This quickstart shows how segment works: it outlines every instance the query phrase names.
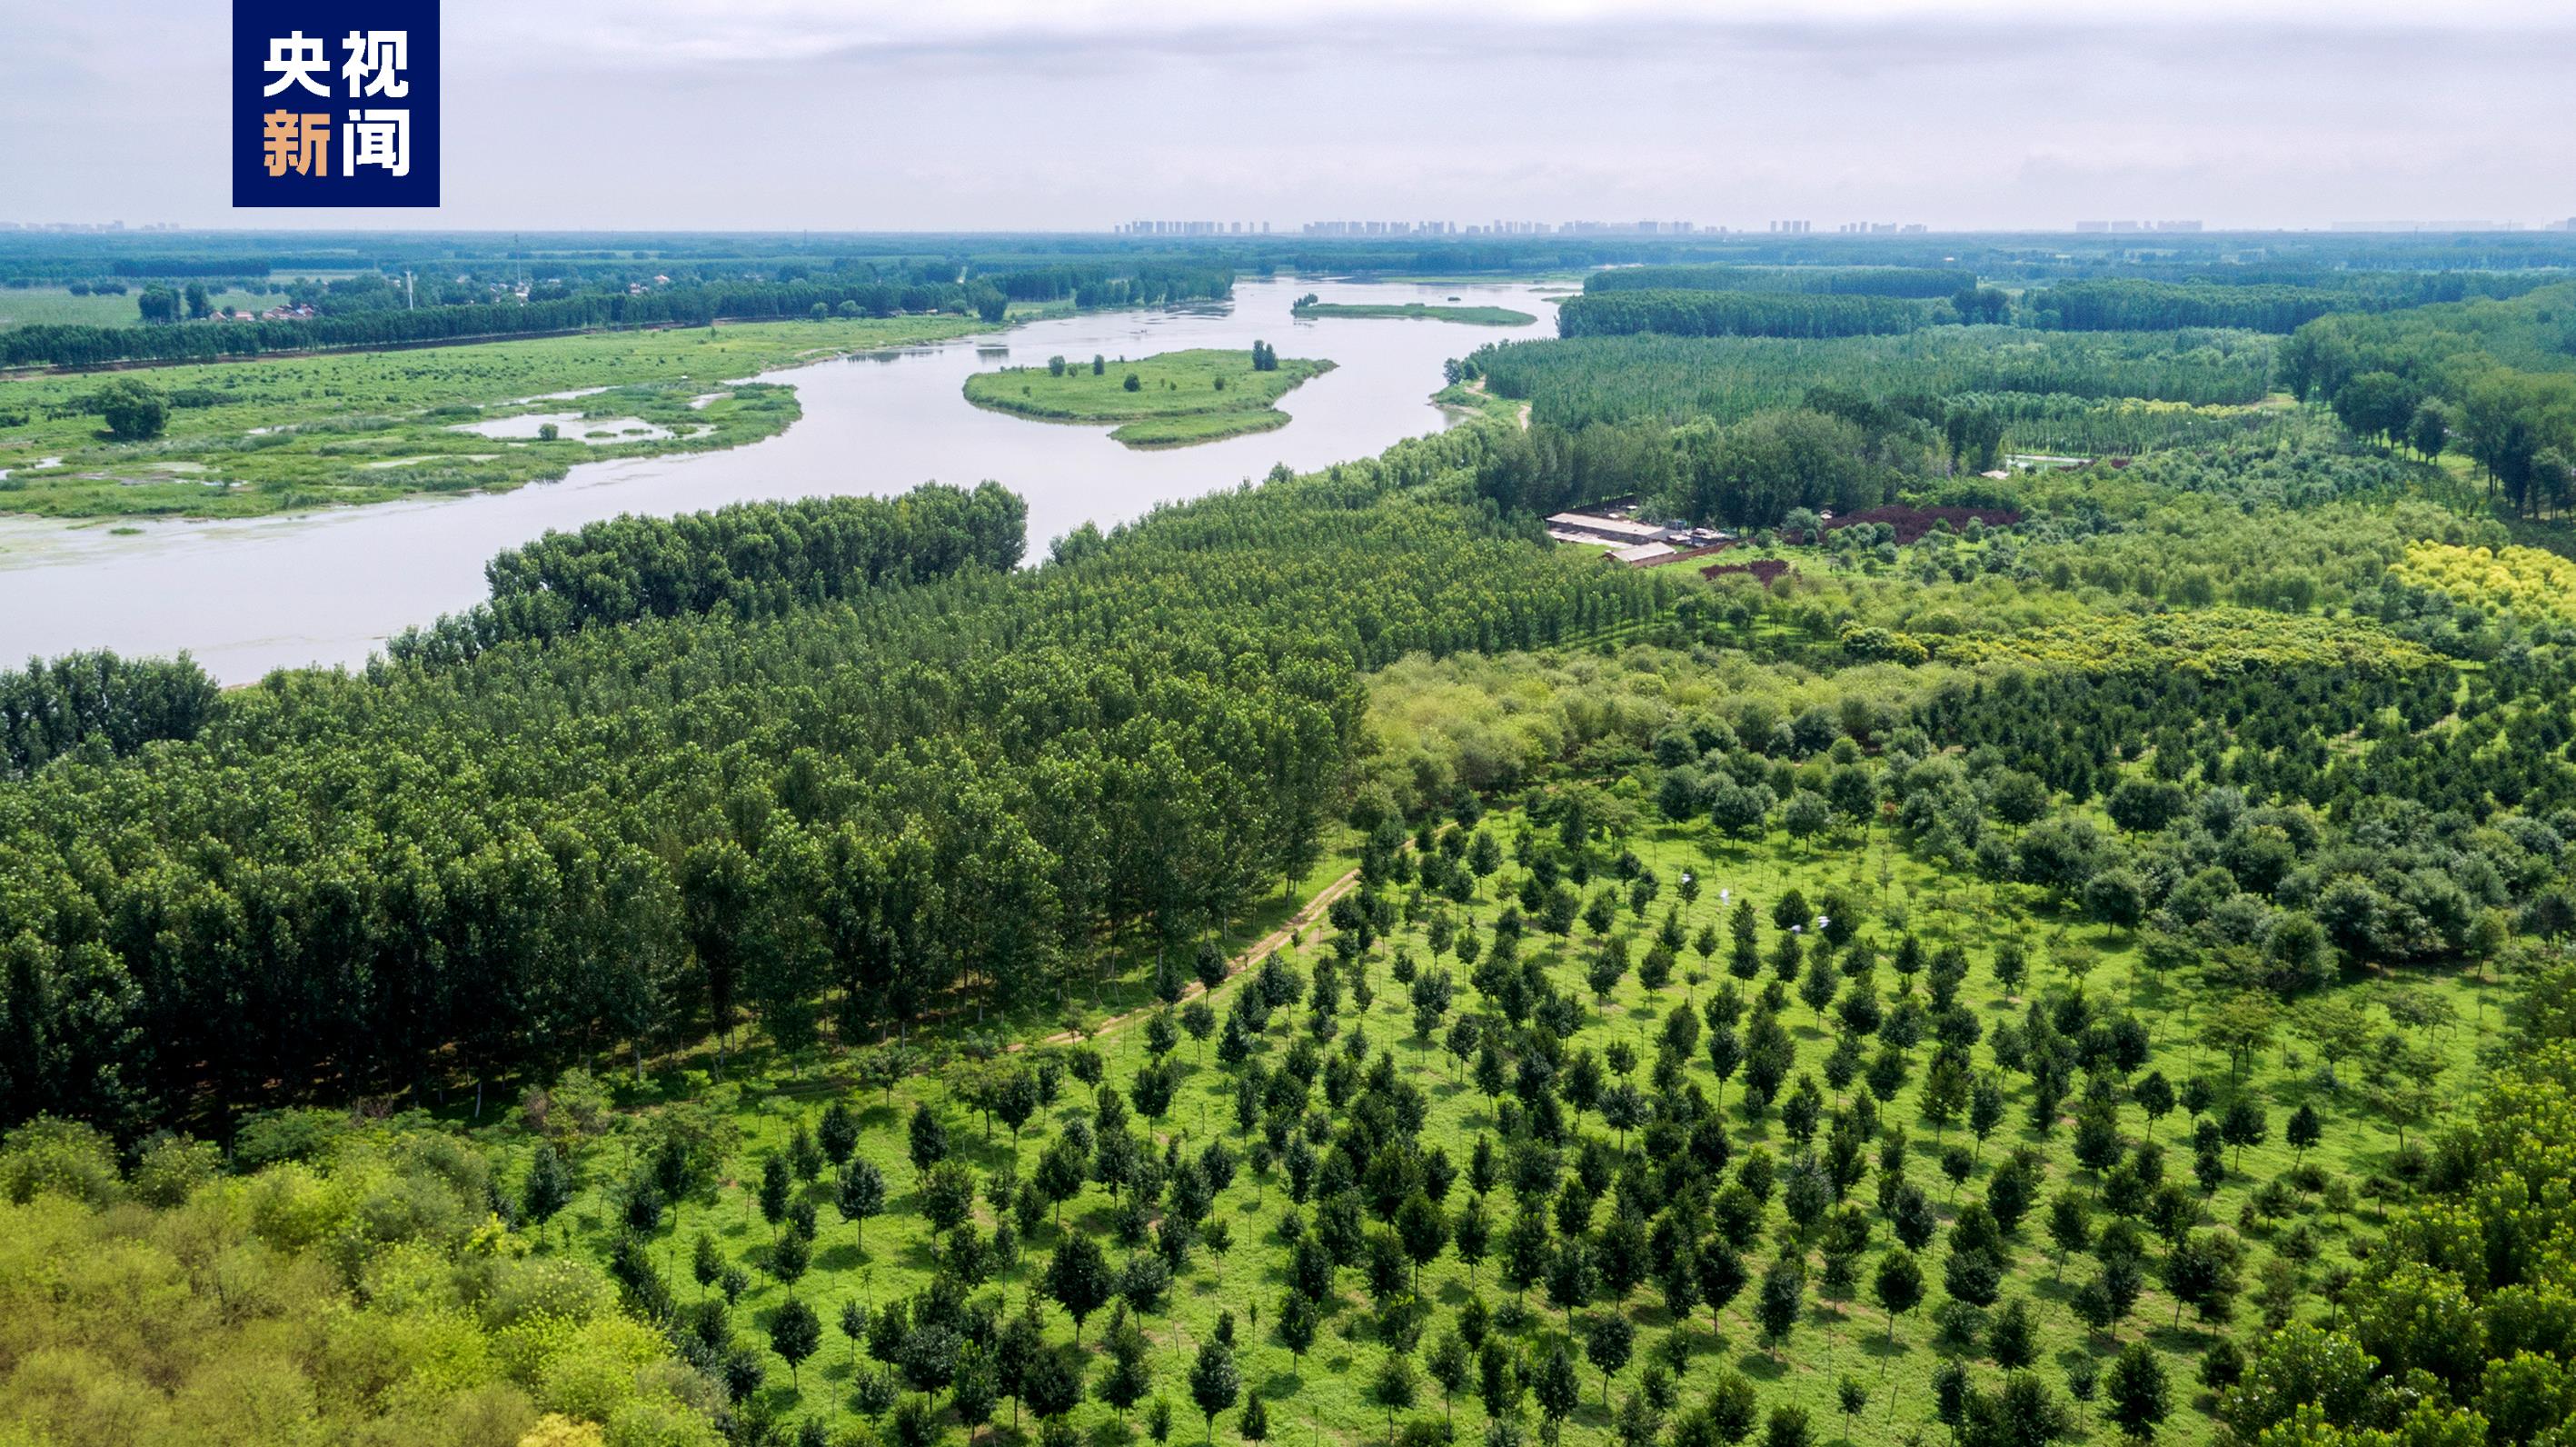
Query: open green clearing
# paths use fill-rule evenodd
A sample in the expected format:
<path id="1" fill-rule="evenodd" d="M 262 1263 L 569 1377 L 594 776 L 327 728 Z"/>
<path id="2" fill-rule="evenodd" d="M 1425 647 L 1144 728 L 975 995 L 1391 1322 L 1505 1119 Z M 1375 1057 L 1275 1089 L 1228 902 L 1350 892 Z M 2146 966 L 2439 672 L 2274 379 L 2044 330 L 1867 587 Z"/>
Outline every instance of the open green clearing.
<path id="1" fill-rule="evenodd" d="M 780 432 L 799 415 L 793 389 L 769 384 L 728 385 L 733 379 L 852 352 L 935 341 L 986 329 L 975 317 L 942 315 L 634 331 L 393 351 L 347 353 L 0 380 L 0 416 L 25 420 L 0 432 L 0 509 L 64 518 L 157 515 L 237 517 L 422 495 L 501 490 L 559 477 L 577 461 L 742 445 Z M 164 435 L 149 441 L 115 442 L 83 399 L 125 379 L 138 379 L 170 401 Z M 511 418 L 563 413 L 556 439 L 487 436 L 461 429 Z M 613 439 L 585 438 L 595 419 L 635 419 L 608 430 L 653 429 Z"/>
<path id="2" fill-rule="evenodd" d="M 1431 400 L 1435 405 L 1470 414 L 1499 418 L 1517 426 L 1526 424 L 1527 404 L 1496 395 L 1485 388 L 1482 384 L 1461 382 L 1448 385 L 1432 395 Z"/>
<path id="3" fill-rule="evenodd" d="M 137 324 L 139 313 L 138 300 L 143 287 L 138 283 L 124 295 L 95 293 L 78 296 L 61 287 L 0 287 L 0 327 L 54 324 L 96 326 L 131 326 Z M 228 307 L 239 313 L 254 314 L 287 300 L 283 291 L 258 293 L 234 289 L 209 293 L 209 308 L 219 313 Z"/>
<path id="4" fill-rule="evenodd" d="M 1399 304 L 1368 304 L 1301 302 L 1292 311 L 1300 318 L 1403 319 L 1427 319 L 1474 325 L 1501 326 L 1526 325 L 1537 320 L 1533 315 L 1507 308 L 1491 306 L 1453 306 L 1414 302 Z"/>
<path id="5" fill-rule="evenodd" d="M 967 399 L 979 406 L 1040 420 L 1087 424 L 1117 423 L 1110 436 L 1133 448 L 1182 446 L 1285 426 L 1291 418 L 1272 405 L 1295 386 L 1334 368 L 1329 360 L 1275 357 L 1273 366 L 1258 366 L 1255 352 L 1190 348 L 1137 360 L 1053 359 L 1047 366 L 1011 368 L 969 376 L 964 388 Z"/>

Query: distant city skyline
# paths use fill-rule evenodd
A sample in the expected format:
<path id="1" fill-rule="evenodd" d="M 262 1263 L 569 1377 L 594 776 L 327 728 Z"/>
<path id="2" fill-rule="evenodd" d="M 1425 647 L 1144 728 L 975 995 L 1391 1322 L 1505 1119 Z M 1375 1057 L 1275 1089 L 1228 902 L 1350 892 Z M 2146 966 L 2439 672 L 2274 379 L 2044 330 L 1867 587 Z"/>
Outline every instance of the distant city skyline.
<path id="1" fill-rule="evenodd" d="M 2529 0 L 2472 0 L 2435 9 L 2383 1 L 2185 0 L 2066 9 L 2029 0 L 1777 0 L 1712 8 L 1654 0 L 1289 0 L 1252 14 L 1173 1 L 960 0 L 931 12 L 810 0 L 563 0 L 546 6 L 446 0 L 446 204 L 434 212 L 232 211 L 222 124 L 230 7 L 191 0 L 102 0 L 89 6 L 22 6 L 0 29 L 0 220 L 319 228 L 1104 231 L 1141 217 L 1223 217 L 1291 232 L 1335 218 L 1682 220 L 1759 231 L 1776 218 L 1806 218 L 1817 235 L 1866 222 L 1944 230 L 2072 230 L 2080 220 L 2198 218 L 2208 230 L 2331 229 L 2383 218 L 2468 218 L 2538 227 L 2576 213 L 2576 129 L 2564 120 L 2565 75 L 2576 73 L 2576 9 Z"/>

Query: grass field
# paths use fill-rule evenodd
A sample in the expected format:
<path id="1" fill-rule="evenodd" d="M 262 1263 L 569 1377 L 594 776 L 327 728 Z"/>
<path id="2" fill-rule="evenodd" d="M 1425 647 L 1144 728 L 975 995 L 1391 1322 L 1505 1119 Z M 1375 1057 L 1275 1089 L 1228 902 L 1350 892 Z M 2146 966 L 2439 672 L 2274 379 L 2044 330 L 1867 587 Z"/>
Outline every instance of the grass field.
<path id="1" fill-rule="evenodd" d="M 976 405 L 1038 420 L 1085 424 L 1119 423 L 1109 435 L 1128 446 L 1142 448 L 1181 446 L 1284 426 L 1290 419 L 1271 404 L 1303 382 L 1332 369 L 1332 361 L 1281 357 L 1273 370 L 1255 370 L 1249 351 L 1191 349 L 1130 361 L 1104 361 L 1099 371 L 1077 358 L 1057 366 L 1010 368 L 968 377 L 963 392 Z"/>
<path id="2" fill-rule="evenodd" d="M 1449 306 L 1415 302 L 1400 304 L 1356 304 L 1315 302 L 1297 305 L 1292 312 L 1300 318 L 1397 319 L 1425 319 L 1475 325 L 1500 326 L 1528 325 L 1537 319 L 1531 314 L 1496 306 Z"/>
<path id="3" fill-rule="evenodd" d="M 94 373 L 0 380 L 0 419 L 24 418 L 0 431 L 0 510 L 73 518 L 166 514 L 237 517 L 423 495 L 501 490 L 556 477 L 582 459 L 733 446 L 776 434 L 799 416 L 792 387 L 727 387 L 730 380 L 851 352 L 936 341 L 989 329 L 971 316 L 753 323 L 681 330 L 630 331 L 396 351 L 345 353 L 144 369 L 128 373 L 174 399 L 164 436 L 150 442 L 115 443 L 81 401 L 111 378 Z M 460 429 L 515 417 L 572 411 L 594 419 L 637 419 L 654 431 L 591 445 L 579 420 L 560 424 L 560 439 L 495 438 Z"/>
<path id="4" fill-rule="evenodd" d="M 74 295 L 64 288 L 0 288 L 0 327 L 31 325 L 133 326 L 140 324 L 139 300 L 143 287 L 137 283 L 125 295 Z M 229 289 L 209 295 L 210 306 L 219 313 L 226 308 L 251 314 L 286 301 L 284 292 L 258 293 Z"/>
<path id="5" fill-rule="evenodd" d="M 1617 1085 L 1624 1046 L 1642 1090 L 1670 1012 L 1699 1013 L 1723 990 L 1751 1003 L 1776 983 L 1774 907 L 1794 888 L 1813 906 L 1831 893 L 1874 948 L 1876 992 L 1891 1017 L 1922 983 L 1892 968 L 1910 934 L 1928 959 L 1955 945 L 1969 961 L 1958 995 L 1986 1032 L 1974 1061 L 1987 1074 L 1994 1035 L 2037 1003 L 2078 993 L 2145 1026 L 2148 1070 L 2258 1102 L 2271 1121 L 2263 1140 L 2231 1151 L 2196 1224 L 2241 1243 L 2244 1295 L 2229 1321 L 2179 1309 L 2150 1266 L 2144 1295 L 2107 1336 L 2082 1326 L 2068 1304 L 2094 1269 L 2051 1248 L 2046 1203 L 2067 1187 L 2098 1195 L 2105 1180 L 2075 1161 L 2071 1117 L 2034 1122 L 2027 1079 L 2002 1072 L 2004 1111 L 1990 1139 L 1924 1119 L 1922 1053 L 1877 1111 L 1882 1125 L 1902 1128 L 1904 1169 L 1946 1228 L 2020 1147 L 2046 1164 L 2037 1202 L 2006 1242 L 2007 1277 L 1990 1321 L 2017 1300 L 2031 1312 L 2034 1366 L 2062 1391 L 2069 1367 L 2106 1367 L 2120 1345 L 2143 1339 L 2164 1361 L 2175 1404 L 2160 1441 L 2211 1441 L 2195 1360 L 2215 1335 L 2261 1332 L 2274 1278 L 2309 1278 L 2344 1267 L 2377 1198 L 2405 1190 L 2388 1176 L 2400 1132 L 2365 1104 L 2369 1065 L 2347 1058 L 2339 1082 L 2281 1026 L 2237 1068 L 2204 1037 L 2225 1001 L 2183 975 L 2151 971 L 2128 935 L 2053 912 L 2033 889 L 1944 875 L 1874 833 L 1846 829 L 1814 847 L 1781 836 L 1727 840 L 1703 824 L 1642 826 L 1625 844 L 1661 889 L 1640 909 L 1621 903 L 1609 931 L 1650 949 L 1668 914 L 1683 939 L 1671 978 L 1650 989 L 1633 967 L 1601 993 L 1585 978 L 1604 933 L 1581 921 L 1562 939 L 1531 928 L 1521 952 L 1583 1008 L 1567 1056 L 1590 1055 Z M 737 1335 L 757 1343 L 790 1291 L 760 1270 L 774 1234 L 753 1202 L 763 1163 L 838 1098 L 860 1112 L 859 1154 L 885 1174 L 885 1213 L 856 1231 L 836 1212 L 830 1172 L 799 1188 L 822 1222 L 811 1269 L 793 1289 L 827 1323 L 810 1385 L 771 1355 L 764 1409 L 852 1425 L 852 1385 L 869 1360 L 832 1327 L 847 1300 L 881 1309 L 922 1289 L 949 1250 L 926 1228 L 904 1123 L 926 1104 L 980 1182 L 1006 1172 L 1028 1180 L 1047 1142 L 1096 1099 L 1069 1075 L 1020 1137 L 979 1119 L 933 1074 L 880 1093 L 854 1085 L 847 1062 L 787 1062 L 737 1055 L 729 1084 L 711 1081 L 705 1054 L 672 1063 L 624 1100 L 633 1113 L 585 1151 L 575 1203 L 540 1235 L 547 1247 L 605 1255 L 618 1228 L 616 1183 L 630 1175 L 645 1112 L 672 1101 L 713 1109 L 741 1134 L 719 1184 L 664 1221 L 649 1248 L 684 1303 L 704 1298 L 689 1269 L 699 1235 L 751 1282 L 731 1316 Z M 1917 1252 L 1927 1283 L 1921 1308 L 1890 1321 L 1869 1286 L 1891 1228 L 1869 1205 L 1886 1156 L 1873 1138 L 1864 1179 L 1850 1194 L 1874 1224 L 1852 1291 L 1811 1270 L 1797 1325 L 1784 1343 L 1765 1343 L 1752 1316 L 1765 1260 L 1799 1236 L 1774 1197 L 1743 1257 L 1750 1280 L 1727 1307 L 1674 1320 L 1652 1278 L 1618 1300 L 1596 1296 L 1572 1324 L 1617 1311 L 1636 1328 L 1634 1355 L 1610 1381 L 1575 1347 L 1582 1400 L 1568 1423 L 1583 1443 L 1610 1440 L 1615 1403 L 1638 1391 L 1647 1362 L 1674 1369 L 1683 1407 L 1740 1373 L 1762 1404 L 1805 1407 L 1819 1441 L 1898 1442 L 1928 1430 L 1934 1364 L 1983 1354 L 1934 1325 L 1944 1295 L 1942 1239 Z M 1340 1270 L 1323 1328 L 1301 1359 L 1276 1337 L 1288 1256 L 1277 1227 L 1294 1209 L 1286 1173 L 1243 1168 L 1214 1203 L 1232 1241 L 1222 1256 L 1202 1241 L 1144 1319 L 1154 1385 L 1187 1436 L 1204 1430 L 1187 1379 L 1193 1355 L 1229 1318 L 1245 1389 L 1263 1398 L 1274 1442 L 1382 1442 L 1392 1416 L 1375 1392 L 1389 1354 L 1361 1270 Z M 1505 812 L 1484 821 L 1508 858 L 1469 902 L 1399 905 L 1400 923 L 1344 976 L 1325 1055 L 1365 1042 L 1427 1106 L 1419 1141 L 1464 1168 L 1513 1092 L 1489 1100 L 1463 1062 L 1420 1034 L 1394 959 L 1458 976 L 1457 1015 L 1498 1009 L 1429 945 L 1430 918 L 1443 912 L 1484 939 L 1528 870 L 1510 860 L 1522 821 Z M 2481 1047 L 2499 1037 L 2501 987 L 2457 975 L 2351 979 L 2329 994 L 2441 1060 L 2445 1097 L 2467 1098 Z M 1477 1269 L 1444 1251 L 1412 1288 L 1430 1315 L 1411 1356 L 1426 1362 L 1472 1299 L 1484 1302 L 1494 1336 L 1538 1360 L 1570 1320 L 1543 1292 L 1504 1284 L 1499 1249 Z M 1153 1057 L 1139 982 L 1010 1021 L 951 1022 L 916 1044 L 977 1030 L 1035 1040 L 1071 1018 L 1093 1029 L 1108 1088 L 1123 1089 Z M 1193 1154 L 1218 1138 L 1242 1156 L 1229 1069 L 1202 1043 L 1178 1037 L 1179 1088 L 1153 1136 Z M 1066 1230 L 1093 1234 L 1119 1263 L 1111 1196 L 1093 1183 L 1031 1229 L 980 1288 L 1009 1312 L 1034 1293 Z M 1701 1049 L 1678 1067 L 1720 1109 L 1737 1167 L 1759 1148 L 1781 1165 L 1796 1157 L 1783 1109 L 1746 1114 L 1744 1079 L 1721 1082 Z M 1828 1115 L 1879 1091 L 1838 1073 L 1825 1011 L 1784 988 L 1776 1009 L 1796 1054 L 1785 1080 L 1824 1079 Z M 2124 1102 L 2115 1115 L 2121 1137 L 2161 1145 L 2166 1179 L 2192 1183 L 2189 1109 L 2155 1122 Z M 1476 1441 L 1486 1419 L 1471 1386 L 1448 1403 L 1423 1379 L 1414 1405 L 1393 1419 L 1453 1420 L 1461 1440 Z M 1613 1171 L 1641 1163 L 1639 1135 L 1571 1105 L 1568 1118 Z M 1302 1004 L 1276 1011 L 1250 1058 L 1276 1071 L 1294 1041 L 1323 1034 Z M 1756 905 L 1762 960 L 1749 980 L 1730 974 L 1729 911 L 1739 899 Z M 1096 1400 L 1075 1414 L 1088 1442 L 1132 1442 L 1136 1426 Z M 2285 1143 L 2281 1118 L 2303 1104 L 2323 1114 L 2323 1140 L 2307 1152 Z M 1498 1243 L 1515 1213 L 1508 1173 L 1485 1200 Z M 1105 1309 L 1079 1335 L 1096 1384 L 1104 1367 Z M 1327 956 L 1318 924 L 1285 953 L 1309 974 Z M 2008 989 L 1995 963 L 2008 940 L 2028 955 L 2028 976 Z M 971 1217 L 986 1244 L 1007 1218 L 983 1189 Z M 1236 951 L 1280 923 L 1276 906 L 1228 937 Z M 2083 1412 L 2090 1441 L 2116 1438 L 2097 1405 Z M 1337 855 L 1297 887 L 1303 897 L 1348 864 Z M 1220 1016 L 1252 979 L 1246 971 L 1215 992 Z M 1453 1219 L 1474 1192 L 1463 1176 L 1445 1200 Z M 1867 1400 L 1848 1421 L 1840 1403 L 1847 1378 Z M 1049 1338 L 1068 1341 L 1072 1323 L 1049 1308 Z M 526 1145 L 516 1125 L 488 1130 L 495 1143 Z M 1215 1436 L 1235 1441 L 1240 1410 L 1222 1415 Z M 1607 1199 L 1589 1217 L 1598 1234 L 1613 1214 Z"/>

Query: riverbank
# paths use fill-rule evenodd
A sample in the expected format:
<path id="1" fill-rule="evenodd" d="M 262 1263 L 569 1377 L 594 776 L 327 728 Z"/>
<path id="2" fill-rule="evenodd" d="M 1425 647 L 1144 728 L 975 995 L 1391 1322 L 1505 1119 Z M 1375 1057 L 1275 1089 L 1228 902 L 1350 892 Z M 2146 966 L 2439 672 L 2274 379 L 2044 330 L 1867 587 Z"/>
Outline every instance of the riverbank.
<path id="1" fill-rule="evenodd" d="M 1263 476 L 1278 465 L 1311 472 L 1453 424 L 1456 413 L 1429 405 L 1460 334 L 1447 328 L 1350 321 L 1293 322 L 1292 302 L 1319 287 L 1330 301 L 1463 300 L 1535 311 L 1528 288 L 1363 288 L 1297 278 L 1240 282 L 1231 306 L 1081 311 L 931 344 L 850 348 L 850 355 L 754 373 L 757 358 L 671 365 L 696 377 L 742 377 L 792 390 L 795 424 L 757 444 L 649 455 L 641 445 L 585 450 L 558 481 L 462 495 L 422 493 L 372 505 L 290 509 L 248 518 L 201 520 L 175 514 L 77 525 L 26 515 L 0 517 L 0 657 L 49 656 L 97 647 L 150 657 L 187 650 L 224 683 L 255 681 L 272 668 L 317 663 L 361 666 L 391 632 L 484 598 L 483 564 L 498 551 L 618 515 L 664 516 L 741 502 L 903 491 L 930 479 L 968 484 L 992 478 L 1028 499 L 1032 552 L 1090 522 L 1105 531 L 1170 503 Z M 1044 366 L 1050 355 L 1140 357 L 1196 348 L 1246 353 L 1255 339 L 1339 364 L 1278 403 L 1296 424 L 1181 447 L 1135 448 L 1109 439 L 1107 426 L 1046 426 L 970 403 L 961 393 L 968 377 L 1006 366 Z M 516 409 L 515 425 L 606 400 L 598 395 L 530 401 Z M 519 376 L 502 397 L 529 398 L 574 387 L 541 374 Z M 821 324 L 770 324 L 810 343 L 841 335 Z M 459 436 L 471 451 L 498 452 L 501 439 Z M 383 363 L 431 361 L 416 352 Z M 229 369 L 264 374 L 269 363 Z"/>
<path id="2" fill-rule="evenodd" d="M 586 333 L 415 350 L 310 354 L 152 369 L 147 382 L 170 404 L 163 436 L 143 443 L 110 441 L 83 400 L 106 384 L 95 376 L 63 375 L 0 381 L 0 416 L 24 419 L 0 429 L 0 511 L 63 520 L 141 517 L 243 518 L 424 496 L 501 491 L 560 478 L 577 462 L 730 448 L 776 436 L 802 415 L 793 387 L 730 381 L 848 355 L 929 344 L 994 330 L 974 317 L 943 315 Z"/>
<path id="3" fill-rule="evenodd" d="M 1456 414 L 1489 417 L 1513 422 L 1525 431 L 1530 423 L 1530 404 L 1501 397 L 1489 392 L 1481 378 L 1474 381 L 1449 385 L 1432 395 L 1433 404 Z"/>

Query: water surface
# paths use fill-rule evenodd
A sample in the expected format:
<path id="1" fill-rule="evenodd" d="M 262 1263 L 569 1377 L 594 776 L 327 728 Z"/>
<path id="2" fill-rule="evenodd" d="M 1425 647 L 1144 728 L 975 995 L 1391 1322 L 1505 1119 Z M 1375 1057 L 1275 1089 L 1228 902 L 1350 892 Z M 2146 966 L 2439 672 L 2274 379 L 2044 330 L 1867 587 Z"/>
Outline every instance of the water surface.
<path id="1" fill-rule="evenodd" d="M 783 435 L 733 450 L 576 464 L 564 479 L 500 494 L 418 500 L 253 520 L 119 522 L 140 532 L 118 537 L 105 526 L 0 518 L 0 660 L 103 647 L 132 655 L 188 651 L 224 682 L 248 682 L 278 666 L 360 663 L 392 633 L 478 601 L 487 557 L 541 534 L 624 513 L 673 514 L 747 500 L 900 492 L 923 482 L 999 481 L 1028 499 L 1031 554 L 1088 519 L 1105 527 L 1171 502 L 1261 476 L 1279 462 L 1301 471 L 1376 453 L 1403 437 L 1439 430 L 1454 420 L 1426 400 L 1442 383 L 1441 362 L 1498 339 L 1552 331 L 1552 309 L 1528 286 L 1401 286 L 1243 280 L 1230 304 L 1159 311 L 1085 314 L 925 347 L 853 357 L 761 376 L 797 388 L 805 415 Z M 1339 367 L 1291 391 L 1276 404 L 1294 420 L 1279 430 L 1169 451 L 1136 451 L 1108 439 L 1110 428 L 1030 421 L 971 407 L 961 395 L 968 374 L 1007 365 L 1043 365 L 1050 356 L 1127 358 L 1192 347 L 1246 347 L 1259 338 L 1288 356 L 1331 358 Z M 1500 328 L 1413 320 L 1291 319 L 1292 301 L 1311 290 L 1327 301 L 1495 304 L 1540 316 L 1531 328 Z"/>

